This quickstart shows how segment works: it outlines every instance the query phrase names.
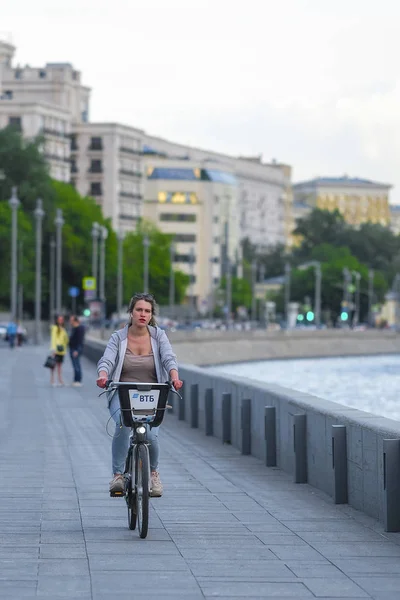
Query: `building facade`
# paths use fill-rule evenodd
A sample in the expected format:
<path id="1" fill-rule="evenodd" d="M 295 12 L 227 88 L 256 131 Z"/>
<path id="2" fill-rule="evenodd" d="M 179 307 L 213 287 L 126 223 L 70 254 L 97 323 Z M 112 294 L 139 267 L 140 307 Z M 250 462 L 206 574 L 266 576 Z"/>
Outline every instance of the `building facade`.
<path id="1" fill-rule="evenodd" d="M 27 138 L 44 137 L 43 151 L 49 165 L 50 175 L 55 179 L 66 182 L 70 182 L 70 137 L 73 125 L 77 123 L 87 121 L 89 117 L 89 106 L 90 90 L 81 84 L 81 74 L 68 63 L 49 63 L 39 68 L 13 64 L 15 48 L 12 44 L 0 41 L 0 129 L 12 124 Z"/>
<path id="2" fill-rule="evenodd" d="M 102 207 L 104 216 L 112 220 L 113 228 L 124 232 L 134 230 L 143 210 L 143 159 L 142 155 L 143 131 L 113 123 L 81 123 L 74 125 L 71 137 L 71 182 L 81 195 L 94 197 L 97 203 Z"/>
<path id="3" fill-rule="evenodd" d="M 222 276 L 226 275 L 229 266 L 233 267 L 238 258 L 237 251 L 240 239 L 240 217 L 238 201 L 239 190 L 236 176 L 230 171 L 216 168 L 216 164 L 205 161 L 183 161 L 157 157 L 146 157 L 146 168 L 145 197 L 143 207 L 143 217 L 151 221 L 162 231 L 174 237 L 174 262 L 177 268 L 190 276 L 189 297 L 201 311 L 208 311 L 215 301 L 214 292 L 220 284 Z"/>
<path id="4" fill-rule="evenodd" d="M 387 184 L 379 183 L 364 179 L 345 177 L 322 177 L 293 185 L 294 205 L 305 205 L 311 211 L 314 207 L 330 211 L 337 210 L 343 215 L 346 222 L 353 226 L 358 226 L 367 222 L 380 224 L 386 226 L 390 225 L 389 193 L 391 186 Z"/>
<path id="5" fill-rule="evenodd" d="M 215 165 L 215 169 L 226 170 L 233 172 L 237 180 L 239 191 L 238 195 L 240 219 L 240 239 L 248 238 L 261 250 L 278 243 L 288 243 L 288 232 L 292 230 L 292 218 L 291 167 L 274 161 L 270 164 L 263 163 L 261 156 L 251 157 L 234 157 L 215 152 L 178 144 L 154 136 L 144 135 L 145 153 L 155 156 L 162 156 L 177 160 L 209 161 Z"/>

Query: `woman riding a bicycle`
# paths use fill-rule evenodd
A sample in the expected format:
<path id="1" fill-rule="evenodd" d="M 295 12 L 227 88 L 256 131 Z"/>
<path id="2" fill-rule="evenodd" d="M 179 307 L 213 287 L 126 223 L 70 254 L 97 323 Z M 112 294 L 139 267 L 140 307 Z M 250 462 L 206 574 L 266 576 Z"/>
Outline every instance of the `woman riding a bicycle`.
<path id="1" fill-rule="evenodd" d="M 130 300 L 128 311 L 130 318 L 129 322 L 124 328 L 113 333 L 102 356 L 97 365 L 98 377 L 96 382 L 99 388 L 105 388 L 108 380 L 144 383 L 163 383 L 167 380 L 171 381 L 175 389 L 179 390 L 182 386 L 182 382 L 179 378 L 177 361 L 165 332 L 157 326 L 155 321 L 156 303 L 152 295 L 144 293 L 137 293 Z M 118 394 L 113 391 L 108 394 L 109 410 L 111 415 L 115 422 L 115 430 L 112 442 L 112 467 L 113 477 L 110 483 L 110 493 L 124 493 L 124 468 L 129 445 L 130 428 L 124 426 L 122 422 Z M 148 439 L 150 443 L 151 496 L 158 497 L 162 495 L 163 488 L 158 471 L 159 450 L 158 433 L 158 427 L 154 427 L 148 430 Z"/>

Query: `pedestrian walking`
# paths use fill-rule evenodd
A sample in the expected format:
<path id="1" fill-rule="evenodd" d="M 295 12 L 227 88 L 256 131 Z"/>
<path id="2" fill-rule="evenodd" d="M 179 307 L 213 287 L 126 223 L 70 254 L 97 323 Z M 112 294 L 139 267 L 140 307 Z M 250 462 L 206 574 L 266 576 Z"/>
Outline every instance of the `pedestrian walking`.
<path id="1" fill-rule="evenodd" d="M 139 293 L 132 297 L 128 308 L 129 322 L 124 328 L 113 333 L 102 357 L 98 363 L 98 378 L 96 382 L 99 387 L 104 388 L 108 379 L 129 382 L 164 383 L 167 379 L 171 381 L 177 391 L 181 388 L 182 382 L 179 378 L 177 361 L 165 332 L 157 326 L 155 319 L 156 303 L 152 295 L 145 293 Z M 127 455 L 131 430 L 122 423 L 118 394 L 111 392 L 108 397 L 110 415 L 115 422 L 115 431 L 112 443 L 112 468 L 113 478 L 110 483 L 110 492 L 124 492 L 124 476 L 125 460 Z M 160 497 L 163 492 L 163 488 L 158 471 L 159 445 L 158 440 L 158 427 L 148 428 L 148 438 L 150 442 L 151 496 Z"/>
<path id="2" fill-rule="evenodd" d="M 74 380 L 71 386 L 78 387 L 82 387 L 82 381 L 81 356 L 82 355 L 84 343 L 85 329 L 76 315 L 72 315 L 70 318 L 71 332 L 70 330 L 69 346 L 70 356 L 74 372 Z"/>
<path id="3" fill-rule="evenodd" d="M 21 323 L 19 321 L 17 324 L 17 344 L 18 348 L 21 348 L 24 340 L 24 337 L 25 331 Z"/>
<path id="4" fill-rule="evenodd" d="M 51 328 L 51 351 L 56 363 L 54 369 L 51 369 L 51 377 L 50 382 L 52 386 L 57 386 L 55 385 L 65 386 L 62 375 L 62 366 L 65 354 L 66 354 L 68 343 L 68 335 L 64 326 L 64 317 L 60 315 L 55 318 L 55 323 Z M 55 383 L 54 378 L 54 371 L 57 371 L 58 384 Z"/>
<path id="5" fill-rule="evenodd" d="M 9 344 L 10 348 L 13 349 L 15 345 L 15 343 L 17 332 L 17 324 L 12 320 L 8 323 L 7 330 L 7 337 Z"/>

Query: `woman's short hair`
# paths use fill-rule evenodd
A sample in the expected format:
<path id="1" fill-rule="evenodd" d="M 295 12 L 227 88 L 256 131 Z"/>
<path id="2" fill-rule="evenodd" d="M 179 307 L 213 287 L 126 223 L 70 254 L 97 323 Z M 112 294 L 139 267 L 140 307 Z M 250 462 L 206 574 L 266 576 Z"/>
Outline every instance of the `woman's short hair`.
<path id="1" fill-rule="evenodd" d="M 150 294 L 146 293 L 135 293 L 132 297 L 129 303 L 127 314 L 131 314 L 137 302 L 141 300 L 148 302 L 151 306 L 152 312 L 151 318 L 149 322 L 149 325 L 153 326 L 157 325 L 155 317 L 158 307 L 154 297 Z"/>

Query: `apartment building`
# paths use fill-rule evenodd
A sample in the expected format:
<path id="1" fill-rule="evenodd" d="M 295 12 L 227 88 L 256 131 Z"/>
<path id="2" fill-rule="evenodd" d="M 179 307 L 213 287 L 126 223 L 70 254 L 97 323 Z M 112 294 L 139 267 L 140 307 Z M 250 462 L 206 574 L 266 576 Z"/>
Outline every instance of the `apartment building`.
<path id="1" fill-rule="evenodd" d="M 142 214 L 143 190 L 143 165 L 142 154 L 143 134 L 141 130 L 114 123 L 82 123 L 73 125 L 73 132 L 71 136 L 71 182 L 81 195 L 94 197 L 103 210 L 105 216 L 112 219 L 113 228 L 124 232 L 134 230 L 138 220 Z"/>
<path id="2" fill-rule="evenodd" d="M 388 226 L 390 222 L 389 193 L 392 186 L 390 185 L 359 178 L 351 178 L 347 176 L 341 177 L 322 177 L 295 184 L 293 188 L 294 205 L 302 206 L 301 210 L 303 215 L 307 213 L 306 207 L 310 211 L 314 207 L 332 211 L 336 209 L 342 214 L 346 222 L 354 226 L 369 222 Z"/>
<path id="3" fill-rule="evenodd" d="M 277 243 L 287 243 L 287 232 L 292 229 L 292 223 L 291 167 L 275 162 L 270 164 L 262 163 L 262 156 L 252 157 L 234 157 L 215 152 L 178 144 L 154 136 L 144 135 L 145 152 L 147 155 L 162 156 L 180 160 L 209 161 L 215 164 L 215 169 L 232 171 L 237 178 L 240 219 L 240 235 L 241 239 L 248 237 L 260 250 Z"/>
<path id="4" fill-rule="evenodd" d="M 213 302 L 214 291 L 219 285 L 222 276 L 226 274 L 228 257 L 231 265 L 236 262 L 240 238 L 239 188 L 236 176 L 232 171 L 224 170 L 213 162 L 147 157 L 146 165 L 145 197 L 143 207 L 143 217 L 153 222 L 160 230 L 173 236 L 175 245 L 174 261 L 178 269 L 190 275 L 191 283 L 189 294 L 199 309 L 207 310 Z"/>
<path id="5" fill-rule="evenodd" d="M 42 67 L 21 66 L 13 64 L 15 48 L 12 44 L 0 41 L 0 128 L 12 125 L 21 131 L 26 138 L 33 138 L 40 135 L 44 138 L 43 151 L 49 164 L 50 174 L 54 179 L 70 182 L 70 136 L 73 124 L 87 121 L 89 117 L 89 107 L 90 89 L 81 84 L 81 74 L 68 63 L 49 63 Z"/>

